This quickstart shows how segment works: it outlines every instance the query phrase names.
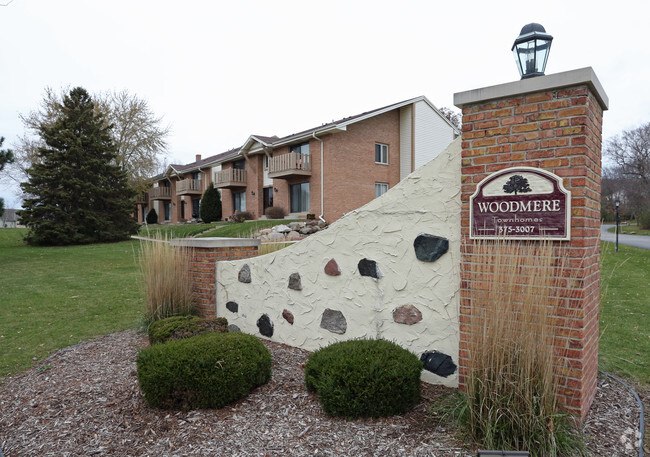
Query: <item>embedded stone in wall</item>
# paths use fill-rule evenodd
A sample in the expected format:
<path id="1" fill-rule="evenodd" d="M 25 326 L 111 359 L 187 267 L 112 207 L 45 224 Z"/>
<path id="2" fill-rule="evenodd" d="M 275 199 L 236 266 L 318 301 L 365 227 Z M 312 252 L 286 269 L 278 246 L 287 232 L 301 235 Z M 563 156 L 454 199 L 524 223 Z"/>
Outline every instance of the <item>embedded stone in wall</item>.
<path id="1" fill-rule="evenodd" d="M 226 308 L 230 311 L 234 313 L 237 313 L 238 311 L 238 305 L 236 302 L 232 301 L 228 301 L 226 304 Z"/>
<path id="2" fill-rule="evenodd" d="M 273 333 L 273 324 L 271 320 L 267 314 L 263 314 L 257 321 L 257 325 L 259 330 L 262 335 L 268 337 L 272 337 Z"/>
<path id="3" fill-rule="evenodd" d="M 377 264 L 374 260 L 366 259 L 362 259 L 358 264 L 358 270 L 362 276 L 367 276 L 379 279 L 383 276 L 382 275 Z"/>
<path id="4" fill-rule="evenodd" d="M 448 377 L 456 372 L 457 367 L 450 356 L 437 351 L 427 351 L 421 355 L 420 359 L 424 364 L 424 369 L 442 377 Z"/>
<path id="5" fill-rule="evenodd" d="M 395 322 L 403 324 L 412 325 L 422 320 L 422 315 L 418 308 L 413 305 L 404 305 L 397 308 L 393 311 L 393 318 Z"/>
<path id="6" fill-rule="evenodd" d="M 337 276 L 341 275 L 341 271 L 335 259 L 331 259 L 326 265 L 324 269 L 325 273 L 328 275 L 333 276 Z"/>
<path id="7" fill-rule="evenodd" d="M 418 260 L 429 262 L 433 262 L 437 260 L 449 250 L 449 239 L 428 234 L 419 234 L 414 241 L 414 247 L 416 256 Z"/>
<path id="8" fill-rule="evenodd" d="M 333 310 L 328 308 L 323 313 L 321 320 L 320 327 L 329 331 L 333 333 L 342 334 L 346 333 L 347 327 L 347 322 L 344 316 L 341 312 L 337 310 Z"/>
<path id="9" fill-rule="evenodd" d="M 238 280 L 243 283 L 251 283 L 251 274 L 250 267 L 246 263 L 240 270 L 238 276 Z"/>
<path id="10" fill-rule="evenodd" d="M 228 327 L 228 331 L 231 332 L 239 332 L 241 331 L 239 327 L 238 326 L 233 324 L 229 324 Z"/>
<path id="11" fill-rule="evenodd" d="M 288 322 L 292 325 L 293 325 L 294 321 L 294 316 L 291 312 L 286 309 L 284 309 L 282 313 L 282 317 Z"/>
<path id="12" fill-rule="evenodd" d="M 296 290 L 302 290 L 301 279 L 300 274 L 298 273 L 292 273 L 289 279 L 289 283 L 288 287 L 291 289 Z"/>

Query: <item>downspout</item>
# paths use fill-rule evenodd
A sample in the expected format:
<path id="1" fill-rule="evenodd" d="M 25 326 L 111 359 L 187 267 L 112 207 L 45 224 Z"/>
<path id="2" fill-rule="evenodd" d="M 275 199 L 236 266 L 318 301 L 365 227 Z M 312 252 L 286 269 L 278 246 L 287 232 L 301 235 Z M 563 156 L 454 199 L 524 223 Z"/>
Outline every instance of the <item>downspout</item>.
<path id="1" fill-rule="evenodd" d="M 315 132 L 312 133 L 313 138 L 320 142 L 321 149 L 320 154 L 320 201 L 321 213 L 318 217 L 323 223 L 328 224 L 323 217 L 324 211 L 324 142 L 319 138 L 315 135 Z"/>

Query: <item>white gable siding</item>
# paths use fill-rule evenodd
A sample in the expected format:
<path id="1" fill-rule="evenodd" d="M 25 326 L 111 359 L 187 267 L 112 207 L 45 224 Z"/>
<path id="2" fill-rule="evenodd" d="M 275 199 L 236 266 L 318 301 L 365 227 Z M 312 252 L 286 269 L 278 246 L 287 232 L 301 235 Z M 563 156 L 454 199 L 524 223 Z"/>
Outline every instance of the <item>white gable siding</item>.
<path id="1" fill-rule="evenodd" d="M 414 118 L 415 126 L 415 168 L 417 169 L 434 158 L 450 144 L 454 139 L 453 134 L 453 130 L 425 101 L 420 101 L 415 104 L 415 114 Z"/>
<path id="2" fill-rule="evenodd" d="M 400 181 L 411 173 L 412 169 L 411 151 L 412 151 L 412 105 L 408 105 L 400 108 Z"/>

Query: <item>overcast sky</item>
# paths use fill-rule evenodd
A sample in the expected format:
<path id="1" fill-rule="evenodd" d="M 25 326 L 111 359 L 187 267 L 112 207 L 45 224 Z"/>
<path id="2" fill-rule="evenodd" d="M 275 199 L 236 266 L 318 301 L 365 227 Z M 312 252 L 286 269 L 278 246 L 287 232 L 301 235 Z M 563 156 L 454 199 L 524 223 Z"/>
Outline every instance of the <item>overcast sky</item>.
<path id="1" fill-rule="evenodd" d="M 423 94 L 437 106 L 453 106 L 453 93 L 520 79 L 510 49 L 524 24 L 537 21 L 554 37 L 546 74 L 592 66 L 611 102 L 604 119 L 603 139 L 650 121 L 650 54 L 647 34 L 650 5 L 646 0 L 630 1 L 505 1 L 363 0 L 331 1 L 237 0 L 229 1 L 103 0 L 15 0 L 0 9 L 0 136 L 5 136 L 8 148 L 24 130 L 18 115 L 37 108 L 46 87 L 82 86 L 92 93 L 126 89 L 149 102 L 151 109 L 172 127 L 167 160 L 172 163 L 189 163 L 198 153 L 205 157 L 242 145 L 250 134 L 282 136 Z M 5 177 L 0 177 L 0 194 L 9 208 L 20 204 Z"/>

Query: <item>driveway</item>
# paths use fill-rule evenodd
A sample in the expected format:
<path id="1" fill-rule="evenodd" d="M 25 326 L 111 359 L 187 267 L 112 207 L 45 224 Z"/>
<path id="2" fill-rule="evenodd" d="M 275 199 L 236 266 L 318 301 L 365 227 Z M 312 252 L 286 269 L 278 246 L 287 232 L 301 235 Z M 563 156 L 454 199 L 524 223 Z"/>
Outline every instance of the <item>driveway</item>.
<path id="1" fill-rule="evenodd" d="M 632 235 L 624 235 L 619 233 L 619 244 L 623 244 L 646 249 L 650 249 L 650 236 Z M 615 243 L 616 239 L 615 233 L 610 233 L 606 231 L 610 228 L 615 227 L 615 224 L 601 224 L 601 240 Z"/>

